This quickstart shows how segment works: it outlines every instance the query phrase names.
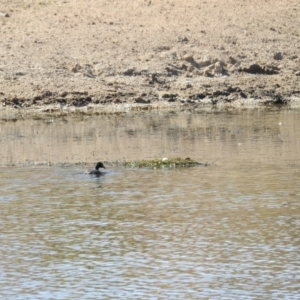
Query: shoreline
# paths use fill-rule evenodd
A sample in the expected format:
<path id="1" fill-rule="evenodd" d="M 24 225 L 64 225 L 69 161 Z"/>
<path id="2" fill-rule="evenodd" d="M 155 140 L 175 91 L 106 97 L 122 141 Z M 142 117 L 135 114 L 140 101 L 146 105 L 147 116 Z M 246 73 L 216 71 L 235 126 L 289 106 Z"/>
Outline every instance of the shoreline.
<path id="1" fill-rule="evenodd" d="M 237 110 L 244 109 L 300 109 L 300 97 L 294 97 L 285 101 L 278 101 L 278 98 L 272 99 L 268 98 L 264 99 L 239 99 L 232 102 L 222 100 L 213 102 L 209 101 L 174 101 L 170 102 L 166 101 L 152 101 L 149 103 L 129 103 L 125 102 L 121 103 L 115 103 L 97 104 L 89 103 L 85 105 L 63 105 L 60 103 L 53 101 L 53 104 L 45 104 L 21 107 L 13 103 L 10 105 L 4 105 L 0 106 L 0 120 L 35 118 L 40 119 L 51 117 L 94 116 L 104 114 L 115 114 L 132 112 L 173 111 L 215 111 Z"/>
<path id="2" fill-rule="evenodd" d="M 294 101 L 290 101 L 284 104 L 279 104 L 270 101 L 266 102 L 259 102 L 249 98 L 247 101 L 237 101 L 233 103 L 229 103 L 223 102 L 214 104 L 202 103 L 183 103 L 156 102 L 145 104 L 133 103 L 111 104 L 102 104 L 93 105 L 93 104 L 81 107 L 71 106 L 67 106 L 63 107 L 59 104 L 52 104 L 40 106 L 33 106 L 24 108 L 18 107 L 8 106 L 0 108 L 0 120 L 15 120 L 30 119 L 43 120 L 49 118 L 74 117 L 86 116 L 91 117 L 99 115 L 108 115 L 128 113 L 157 112 L 179 112 L 183 111 L 196 112 L 209 112 L 216 111 L 220 112 L 233 111 L 237 111 L 243 109 L 258 109 L 262 110 L 267 109 L 300 109 L 300 98 Z"/>

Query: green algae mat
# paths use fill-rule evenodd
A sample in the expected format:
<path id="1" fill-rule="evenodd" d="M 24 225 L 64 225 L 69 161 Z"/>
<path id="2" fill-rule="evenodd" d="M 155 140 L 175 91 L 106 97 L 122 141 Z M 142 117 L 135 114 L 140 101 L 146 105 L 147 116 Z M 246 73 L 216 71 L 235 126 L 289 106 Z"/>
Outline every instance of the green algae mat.
<path id="1" fill-rule="evenodd" d="M 155 169 L 160 168 L 172 168 L 191 167 L 200 166 L 200 165 L 204 166 L 208 166 L 208 163 L 200 163 L 190 158 L 185 158 L 185 159 L 177 157 L 175 158 L 167 158 L 148 160 L 127 161 L 124 162 L 124 166 L 128 167 L 151 168 Z"/>

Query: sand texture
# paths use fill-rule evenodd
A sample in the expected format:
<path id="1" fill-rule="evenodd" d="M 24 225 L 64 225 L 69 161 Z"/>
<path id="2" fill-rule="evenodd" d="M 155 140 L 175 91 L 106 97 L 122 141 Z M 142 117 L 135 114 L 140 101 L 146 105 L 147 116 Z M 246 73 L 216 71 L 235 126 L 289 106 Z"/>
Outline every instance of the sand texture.
<path id="1" fill-rule="evenodd" d="M 0 7 L 0 106 L 25 107 L 56 105 L 63 107 L 80 107 L 121 103 L 145 105 L 153 105 L 159 103 L 177 103 L 181 105 L 187 105 L 228 103 L 232 105 L 246 103 L 273 104 L 300 103 L 300 0 L 212 0 L 208 1 L 184 0 L 137 0 L 133 1 L 121 0 L 16 1 L 0 0 Z"/>

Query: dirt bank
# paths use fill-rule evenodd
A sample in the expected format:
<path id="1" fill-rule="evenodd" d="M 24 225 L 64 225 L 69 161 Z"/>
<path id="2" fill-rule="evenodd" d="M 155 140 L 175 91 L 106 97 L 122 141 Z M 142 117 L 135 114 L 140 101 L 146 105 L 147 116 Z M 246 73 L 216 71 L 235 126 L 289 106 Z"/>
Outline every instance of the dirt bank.
<path id="1" fill-rule="evenodd" d="M 16 108 L 55 105 L 61 108 L 95 106 L 120 103 L 151 105 L 159 103 L 173 103 L 187 105 L 229 103 L 234 105 L 242 103 L 266 104 L 271 103 L 283 104 L 290 103 L 300 103 L 300 2 L 296 0 L 233 0 L 191 1 L 173 0 L 168 1 L 152 0 L 141 0 L 133 1 L 119 0 L 35 1 L 1 1 L 0 12 L 1 35 L 0 48 L 0 106 L 4 107 L 11 106 Z"/>

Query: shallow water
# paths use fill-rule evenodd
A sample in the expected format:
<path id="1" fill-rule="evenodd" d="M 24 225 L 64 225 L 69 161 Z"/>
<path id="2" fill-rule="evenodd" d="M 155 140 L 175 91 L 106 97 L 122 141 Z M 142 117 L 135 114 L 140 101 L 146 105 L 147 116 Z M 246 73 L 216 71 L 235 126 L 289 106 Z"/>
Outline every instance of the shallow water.
<path id="1" fill-rule="evenodd" d="M 99 116 L 82 120 L 22 121 L 13 122 L 2 120 L 0 133 L 1 165 L 16 163 L 15 167 L 0 167 L 0 219 L 1 229 L 0 294 L 2 299 L 208 299 L 299 299 L 300 269 L 300 188 L 300 112 L 296 110 L 252 111 L 215 113 L 199 112 L 132 114 Z M 216 161 L 208 167 L 203 166 L 186 169 L 159 170 L 129 169 L 108 164 L 107 173 L 99 178 L 84 175 L 80 166 L 60 167 L 22 166 L 30 161 L 70 162 L 104 160 L 140 159 L 175 155 L 192 158 L 202 161 Z"/>

